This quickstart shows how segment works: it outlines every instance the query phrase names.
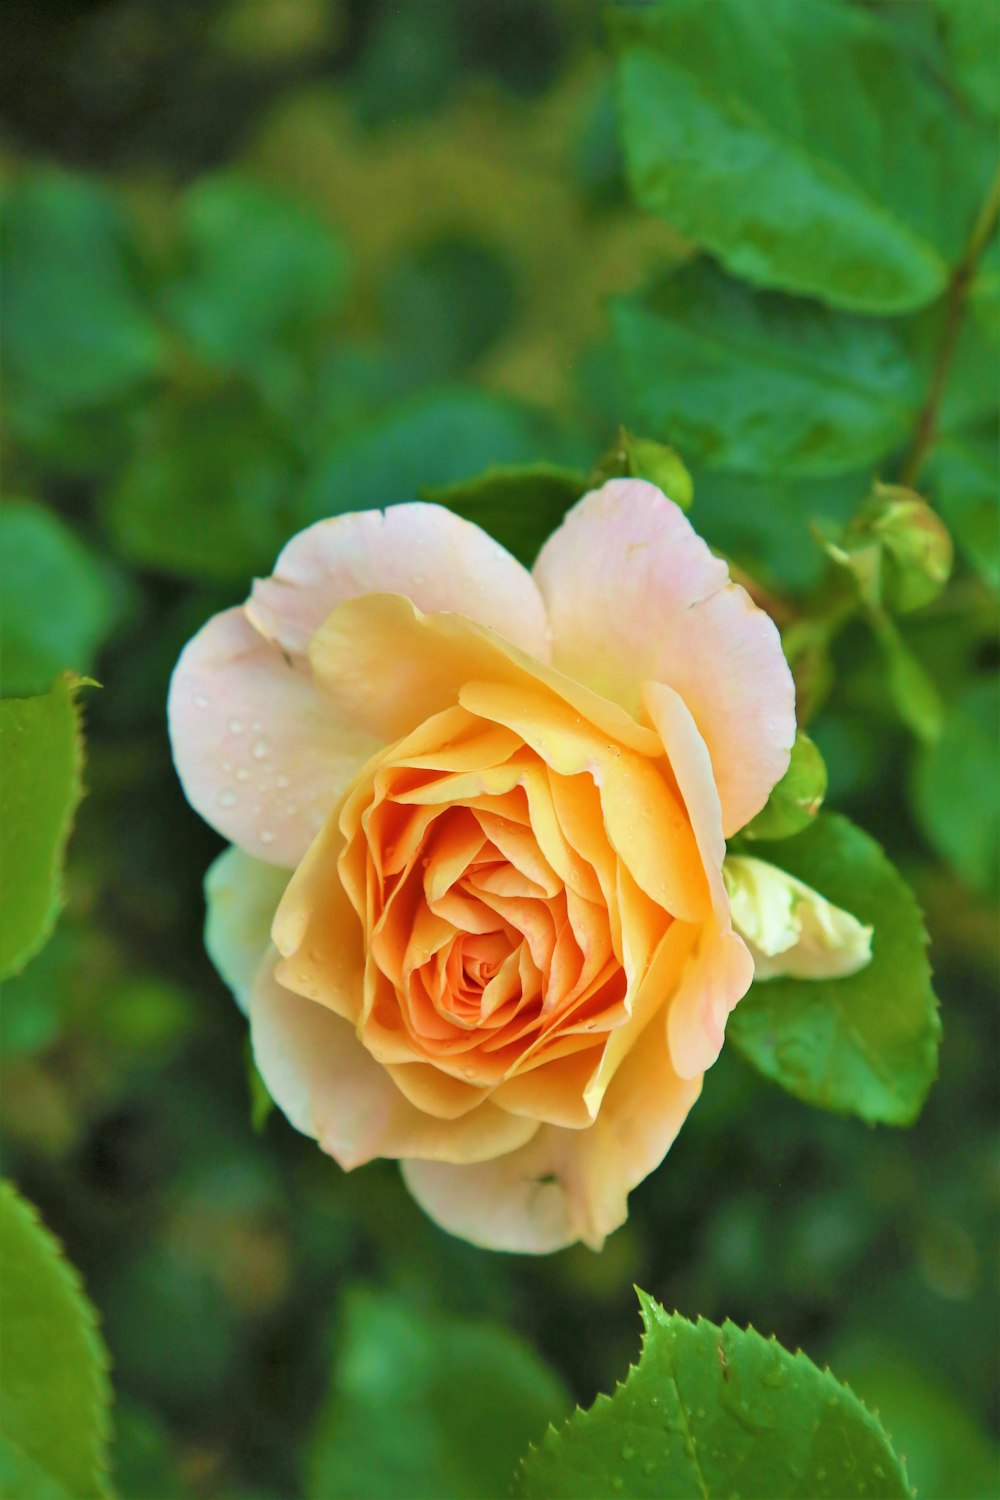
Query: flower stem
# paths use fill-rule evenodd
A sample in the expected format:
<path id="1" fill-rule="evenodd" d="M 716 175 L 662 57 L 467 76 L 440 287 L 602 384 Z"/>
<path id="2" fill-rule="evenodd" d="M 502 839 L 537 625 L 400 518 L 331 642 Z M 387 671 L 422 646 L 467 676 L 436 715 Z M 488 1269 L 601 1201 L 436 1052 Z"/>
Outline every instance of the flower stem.
<path id="1" fill-rule="evenodd" d="M 979 261 L 1000 216 L 1000 169 L 998 169 L 974 226 L 964 254 L 953 272 L 946 295 L 943 333 L 936 357 L 928 394 L 918 417 L 910 447 L 902 465 L 899 482 L 911 488 L 916 482 L 935 439 L 939 411 L 945 392 L 962 323 L 967 295 Z"/>

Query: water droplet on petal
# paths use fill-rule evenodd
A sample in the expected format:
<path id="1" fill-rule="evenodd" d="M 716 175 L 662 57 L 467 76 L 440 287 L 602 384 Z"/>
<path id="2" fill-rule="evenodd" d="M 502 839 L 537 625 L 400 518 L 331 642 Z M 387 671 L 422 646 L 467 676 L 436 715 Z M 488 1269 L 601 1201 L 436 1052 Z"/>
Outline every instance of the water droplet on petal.
<path id="1" fill-rule="evenodd" d="M 199 710 L 203 710 L 208 707 L 209 701 L 205 695 L 200 694 L 195 697 L 195 705 Z"/>
<path id="2" fill-rule="evenodd" d="M 260 842 L 266 845 L 274 842 L 275 836 L 274 832 L 268 828 L 260 831 Z"/>
<path id="3" fill-rule="evenodd" d="M 237 803 L 238 797 L 235 791 L 230 790 L 222 792 L 218 799 L 219 803 L 224 807 L 232 807 Z"/>
<path id="4" fill-rule="evenodd" d="M 275 783 L 280 790 L 288 787 L 290 783 L 288 777 L 284 775 L 277 775 Z"/>
<path id="5" fill-rule="evenodd" d="M 237 781 L 241 782 L 245 782 L 249 780 L 250 775 L 249 771 L 241 767 L 235 773 Z"/>
<path id="6" fill-rule="evenodd" d="M 244 727 L 242 721 L 237 718 L 233 718 L 229 722 L 228 728 L 230 733 L 234 735 L 238 735 L 242 733 Z"/>
<path id="7" fill-rule="evenodd" d="M 265 759 L 269 752 L 269 747 L 266 741 L 261 739 L 254 744 L 251 751 L 252 756 L 258 760 Z"/>

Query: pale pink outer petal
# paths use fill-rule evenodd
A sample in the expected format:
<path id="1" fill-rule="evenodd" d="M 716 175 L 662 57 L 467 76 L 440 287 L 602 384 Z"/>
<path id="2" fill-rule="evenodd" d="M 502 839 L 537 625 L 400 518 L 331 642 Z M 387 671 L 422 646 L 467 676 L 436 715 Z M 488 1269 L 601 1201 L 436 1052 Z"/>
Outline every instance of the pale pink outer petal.
<path id="1" fill-rule="evenodd" d="M 503 1157 L 468 1166 L 407 1159 L 400 1164 L 407 1185 L 421 1207 L 445 1229 L 485 1248 L 532 1254 L 547 1254 L 580 1240 L 599 1250 L 606 1236 L 626 1221 L 628 1193 L 662 1161 L 701 1090 L 701 1079 L 680 1080 L 672 1067 L 662 1017 L 655 1019 L 616 1073 L 594 1125 L 580 1131 L 544 1125 L 526 1146 Z"/>
<path id="2" fill-rule="evenodd" d="M 240 607 L 213 616 L 185 647 L 170 680 L 168 722 L 175 764 L 189 803 L 221 834 L 256 859 L 293 869 L 334 805 L 340 793 L 379 744 L 371 735 L 348 726 L 315 686 L 307 659 L 290 657 L 255 630 Z"/>
<path id="3" fill-rule="evenodd" d="M 520 1149 L 538 1129 L 538 1122 L 513 1116 L 487 1102 L 458 1120 L 441 1120 L 420 1111 L 407 1101 L 388 1074 L 359 1041 L 352 1025 L 322 1005 L 287 990 L 275 979 L 273 954 L 263 962 L 250 997 L 251 1037 L 256 1064 L 272 1097 L 295 1128 L 316 1140 L 346 1171 L 375 1158 L 413 1156 L 467 1163 Z"/>
<path id="4" fill-rule="evenodd" d="M 550 655 L 550 635 L 545 607 L 531 573 L 480 528 L 441 506 L 410 502 L 380 510 L 340 515 L 317 523 L 295 536 L 280 554 L 272 578 L 256 581 L 246 610 L 259 629 L 294 654 L 305 653 L 310 639 L 333 609 L 346 600 L 370 593 L 390 593 L 406 595 L 423 613 L 447 611 L 461 614 L 495 631 L 526 652 L 548 662 Z"/>
<path id="5" fill-rule="evenodd" d="M 663 682 L 676 690 L 687 705 L 709 750 L 721 802 L 724 833 L 729 836 L 755 816 L 786 769 L 795 732 L 794 687 L 774 623 L 728 575 L 727 564 L 714 557 L 678 507 L 652 485 L 640 480 L 612 480 L 580 501 L 541 550 L 533 574 L 547 606 L 553 634 L 553 665 L 637 713 L 644 681 Z"/>
<path id="6" fill-rule="evenodd" d="M 642 690 L 643 706 L 660 737 L 677 780 L 708 877 L 713 909 L 668 1012 L 668 1033 L 674 1065 L 683 1078 L 697 1077 L 715 1062 L 722 1047 L 727 1017 L 749 988 L 754 976 L 753 958 L 742 939 L 733 932 L 729 899 L 721 872 L 726 849 L 721 822 L 721 809 L 708 750 L 682 697 L 671 688 L 659 683 L 647 683 Z"/>
<path id="7" fill-rule="evenodd" d="M 262 961 L 270 947 L 272 923 L 288 881 L 288 873 L 281 868 L 253 859 L 235 846 L 230 846 L 214 860 L 206 873 L 204 884 L 206 911 L 204 934 L 205 947 L 220 976 L 231 990 L 241 1010 L 247 1012 L 250 994 Z"/>

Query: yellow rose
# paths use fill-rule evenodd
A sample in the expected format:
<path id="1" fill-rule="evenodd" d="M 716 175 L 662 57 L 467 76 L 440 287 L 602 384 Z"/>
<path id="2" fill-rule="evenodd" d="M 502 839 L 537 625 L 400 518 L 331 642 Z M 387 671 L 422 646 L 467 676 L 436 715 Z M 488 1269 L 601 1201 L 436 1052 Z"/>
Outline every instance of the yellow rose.
<path id="1" fill-rule="evenodd" d="M 295 537 L 244 606 L 213 618 L 181 654 L 168 705 L 175 760 L 189 800 L 233 845 L 209 872 L 208 949 L 249 1015 L 256 1062 L 278 1106 L 347 1170 L 379 1156 L 398 1158 L 411 1193 L 446 1228 L 484 1246 L 543 1253 L 580 1239 L 595 1247 L 627 1217 L 627 1194 L 666 1154 L 722 1045 L 726 1017 L 753 980 L 753 958 L 733 926 L 724 874 L 725 840 L 758 812 L 787 766 L 795 731 L 793 686 L 775 629 L 662 492 L 641 481 L 612 481 L 573 508 L 529 573 L 479 529 L 436 506 L 409 505 L 326 520 Z"/>

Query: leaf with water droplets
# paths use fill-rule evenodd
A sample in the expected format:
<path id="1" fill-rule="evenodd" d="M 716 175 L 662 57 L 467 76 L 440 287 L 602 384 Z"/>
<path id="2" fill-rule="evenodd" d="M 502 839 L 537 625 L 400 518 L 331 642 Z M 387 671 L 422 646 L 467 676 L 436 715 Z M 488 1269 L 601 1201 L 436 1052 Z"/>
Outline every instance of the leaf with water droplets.
<path id="1" fill-rule="evenodd" d="M 692 1323 L 639 1293 L 646 1331 L 641 1359 L 612 1397 L 600 1396 L 588 1412 L 578 1410 L 558 1431 L 552 1428 L 522 1461 L 513 1489 L 519 1500 L 588 1500 L 598 1494 L 622 1493 L 635 1500 L 727 1500 L 736 1495 L 742 1500 L 912 1500 L 904 1466 L 875 1416 L 828 1371 L 821 1371 L 800 1352 L 793 1355 L 775 1341 L 727 1322 L 720 1328 L 705 1320 Z"/>

